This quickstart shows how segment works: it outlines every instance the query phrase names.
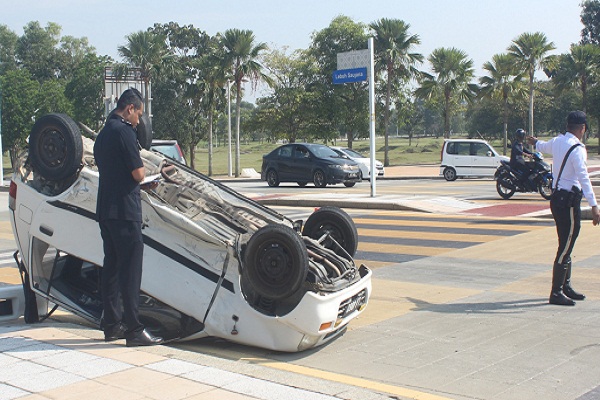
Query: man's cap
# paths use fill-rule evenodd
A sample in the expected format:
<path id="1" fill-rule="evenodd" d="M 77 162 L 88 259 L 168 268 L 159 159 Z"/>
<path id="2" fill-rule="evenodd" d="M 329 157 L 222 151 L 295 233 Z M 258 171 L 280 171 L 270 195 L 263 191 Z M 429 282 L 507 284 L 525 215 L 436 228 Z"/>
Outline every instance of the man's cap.
<path id="1" fill-rule="evenodd" d="M 587 123 L 586 118 L 586 114 L 582 111 L 573 111 L 568 114 L 567 120 L 567 124 L 572 125 L 584 125 Z"/>

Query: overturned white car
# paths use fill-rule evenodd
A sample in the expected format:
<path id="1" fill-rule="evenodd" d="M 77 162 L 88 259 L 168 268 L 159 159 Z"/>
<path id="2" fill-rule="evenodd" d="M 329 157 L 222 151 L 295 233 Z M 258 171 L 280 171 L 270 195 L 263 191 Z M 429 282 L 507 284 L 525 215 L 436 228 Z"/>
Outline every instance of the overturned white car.
<path id="1" fill-rule="evenodd" d="M 371 271 L 365 266 L 356 266 L 352 258 L 357 248 L 357 231 L 351 218 L 339 208 L 325 207 L 314 212 L 305 222 L 294 221 L 159 153 L 141 149 L 147 176 L 155 175 L 159 185 L 154 189 L 142 191 L 144 258 L 140 305 L 141 319 L 150 331 L 168 340 L 187 339 L 214 336 L 245 344 L 287 352 L 299 351 L 323 344 L 344 332 L 347 324 L 364 310 L 371 292 Z M 50 114 L 38 119 L 31 133 L 28 150 L 21 156 L 11 181 L 9 203 L 12 225 L 18 248 L 17 262 L 26 278 L 25 290 L 29 298 L 41 297 L 99 325 L 102 312 L 100 289 L 103 257 L 102 242 L 95 217 L 98 175 L 93 156 L 93 140 L 83 136 L 77 124 L 64 114 Z M 138 138 L 142 147 L 149 148 L 151 143 L 149 120 L 145 116 L 138 128 Z M 33 323 L 38 317 L 36 307 L 29 303 L 26 319 Z"/>

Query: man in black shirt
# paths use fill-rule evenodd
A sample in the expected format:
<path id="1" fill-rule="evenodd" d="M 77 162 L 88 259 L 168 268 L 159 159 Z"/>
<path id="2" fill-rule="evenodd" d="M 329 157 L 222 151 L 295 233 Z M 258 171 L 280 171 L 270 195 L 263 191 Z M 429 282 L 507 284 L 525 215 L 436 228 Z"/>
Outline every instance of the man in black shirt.
<path id="1" fill-rule="evenodd" d="M 525 157 L 531 157 L 532 152 L 523 146 L 523 142 L 525 138 L 525 131 L 522 129 L 518 129 L 515 133 L 512 146 L 511 153 L 510 163 L 511 167 L 521 173 L 521 181 L 526 185 L 530 183 L 531 185 L 536 186 L 528 179 L 531 173 L 531 168 L 527 165 L 525 161 Z"/>
<path id="2" fill-rule="evenodd" d="M 143 101 L 139 91 L 132 88 L 124 91 L 117 103 L 117 107 L 111 114 L 95 141 L 94 154 L 99 173 L 99 185 L 96 211 L 103 241 L 104 257 L 101 285 L 103 308 L 103 328 L 106 341 L 110 341 L 125 338 L 127 347 L 158 344 L 162 343 L 162 338 L 156 337 L 147 331 L 139 319 L 138 307 L 142 273 L 143 243 L 141 228 L 142 216 L 140 190 L 140 182 L 145 178 L 145 170 L 141 157 L 135 129 L 143 112 Z M 120 308 L 119 295 L 122 299 L 124 309 Z"/>

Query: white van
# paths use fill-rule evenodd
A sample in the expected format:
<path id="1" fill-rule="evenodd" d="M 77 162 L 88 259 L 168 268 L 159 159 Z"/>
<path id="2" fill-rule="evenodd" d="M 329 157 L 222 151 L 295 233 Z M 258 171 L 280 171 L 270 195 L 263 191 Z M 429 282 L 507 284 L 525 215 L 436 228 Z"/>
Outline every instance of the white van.
<path id="1" fill-rule="evenodd" d="M 449 139 L 444 142 L 441 153 L 441 159 L 440 174 L 448 181 L 452 181 L 459 177 L 493 177 L 499 165 L 501 160 L 509 161 L 509 158 L 498 154 L 494 148 L 484 140 L 474 139 Z"/>

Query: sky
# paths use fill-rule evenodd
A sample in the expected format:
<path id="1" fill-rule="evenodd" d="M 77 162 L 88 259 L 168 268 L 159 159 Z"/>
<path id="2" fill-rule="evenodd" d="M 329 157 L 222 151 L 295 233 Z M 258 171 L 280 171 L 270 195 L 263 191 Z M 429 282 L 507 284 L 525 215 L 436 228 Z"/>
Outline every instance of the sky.
<path id="1" fill-rule="evenodd" d="M 505 52 L 511 41 L 524 32 L 543 32 L 556 46 L 555 54 L 568 52 L 571 44 L 579 41 L 582 28 L 580 0 L 292 0 L 236 0 L 218 1 L 196 0 L 146 1 L 84 0 L 0 0 L 0 24 L 6 25 L 18 35 L 22 35 L 24 26 L 31 21 L 39 21 L 42 26 L 52 21 L 63 27 L 62 35 L 86 37 L 99 55 L 109 55 L 120 61 L 116 48 L 126 44 L 126 36 L 134 32 L 147 29 L 157 23 L 177 22 L 181 25 L 191 24 L 211 35 L 233 28 L 253 30 L 257 42 L 264 42 L 274 48 L 304 49 L 309 47 L 312 34 L 327 27 L 337 15 L 346 15 L 355 21 L 367 24 L 383 18 L 401 19 L 410 25 L 409 33 L 420 36 L 421 44 L 415 49 L 426 57 L 435 49 L 441 47 L 453 47 L 463 50 L 473 61 L 477 76 L 483 75 L 482 65 L 498 53 Z M 429 70 L 426 62 L 420 69 Z"/>

